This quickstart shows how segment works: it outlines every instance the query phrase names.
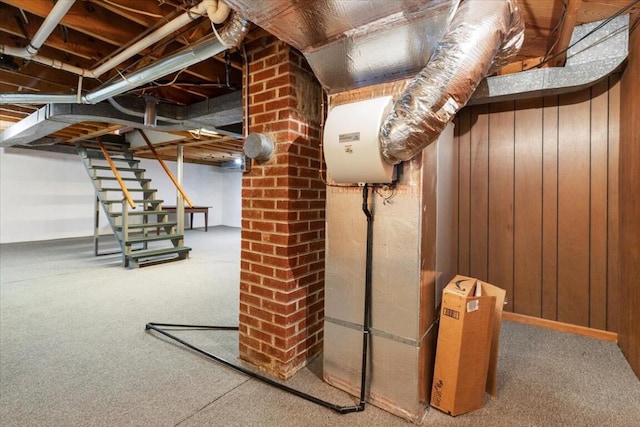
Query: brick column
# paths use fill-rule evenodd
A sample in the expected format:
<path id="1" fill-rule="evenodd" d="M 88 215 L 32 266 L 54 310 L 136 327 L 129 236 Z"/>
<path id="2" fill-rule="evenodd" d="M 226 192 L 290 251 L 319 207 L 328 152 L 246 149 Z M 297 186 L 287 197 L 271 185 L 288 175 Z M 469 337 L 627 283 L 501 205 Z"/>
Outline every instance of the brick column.
<path id="1" fill-rule="evenodd" d="M 247 46 L 249 77 L 249 133 L 266 133 L 276 144 L 275 153 L 269 161 L 261 164 L 254 162 L 243 178 L 242 201 L 242 232 L 240 306 L 240 358 L 282 378 L 289 378 L 322 348 L 324 306 L 325 208 L 325 187 L 319 176 L 320 156 L 320 87 L 301 54 L 277 39 L 270 37 L 254 41 Z"/>

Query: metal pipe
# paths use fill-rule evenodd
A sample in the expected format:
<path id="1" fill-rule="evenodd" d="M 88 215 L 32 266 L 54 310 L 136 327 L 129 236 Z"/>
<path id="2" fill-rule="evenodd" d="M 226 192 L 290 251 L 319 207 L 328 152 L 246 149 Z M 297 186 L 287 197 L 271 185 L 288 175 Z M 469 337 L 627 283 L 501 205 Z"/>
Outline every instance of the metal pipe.
<path id="1" fill-rule="evenodd" d="M 70 72 L 78 75 L 96 78 L 149 47 L 181 28 L 190 22 L 206 14 L 207 10 L 207 4 L 201 3 L 159 28 L 155 31 L 131 45 L 116 55 L 112 57 L 97 67 L 90 69 L 79 67 L 40 55 L 36 55 L 37 49 L 32 52 L 27 48 L 21 49 L 5 45 L 0 45 L 0 53 L 4 53 L 8 55 L 22 57 L 41 64 L 54 68 Z M 61 4 L 62 0 L 56 4 L 56 7 Z M 76 0 L 70 0 L 72 4 Z"/>
<path id="2" fill-rule="evenodd" d="M 160 327 L 176 327 L 189 329 L 238 330 L 238 327 L 228 326 L 215 326 L 193 325 L 158 323 L 146 323 L 145 330 L 153 330 L 183 345 L 192 350 L 224 365 L 286 392 L 342 414 L 365 411 L 366 401 L 366 385 L 368 353 L 371 323 L 372 275 L 373 233 L 373 214 L 369 207 L 368 197 L 369 189 L 366 183 L 363 188 L 363 196 L 362 209 L 367 219 L 365 293 L 364 306 L 362 360 L 361 371 L 360 396 L 358 405 L 341 406 L 328 402 L 275 381 L 269 378 L 256 373 L 248 369 L 230 362 L 225 359 L 206 351 L 175 336 Z"/>
<path id="3" fill-rule="evenodd" d="M 72 104 L 77 102 L 77 96 L 74 94 L 48 94 L 44 95 L 39 93 L 0 93 L 0 104 Z"/>
<path id="4" fill-rule="evenodd" d="M 18 56 L 24 58 L 28 58 L 36 54 L 42 45 L 60 22 L 75 2 L 75 0 L 58 0 L 52 9 L 28 44 L 24 49 L 19 49 L 13 52 L 12 56 Z"/>
<path id="5" fill-rule="evenodd" d="M 151 127 L 157 127 L 157 100 L 151 98 L 147 98 L 145 102 L 145 111 L 143 115 L 144 122 L 144 126 Z"/>
<path id="6" fill-rule="evenodd" d="M 144 330 L 153 330 L 169 338 L 206 357 L 253 378 L 284 391 L 342 414 L 357 411 L 349 409 L 356 408 L 355 406 L 340 406 L 323 400 L 313 396 L 292 388 L 268 378 L 239 365 L 233 363 L 223 358 L 187 342 L 159 327 L 159 326 L 172 327 L 183 327 L 189 329 L 237 330 L 237 327 L 190 325 L 186 325 L 151 323 L 147 323 Z"/>
<path id="7" fill-rule="evenodd" d="M 175 182 L 176 190 L 176 211 L 177 233 L 184 236 L 184 220 L 185 216 L 184 205 L 185 198 L 183 196 L 182 188 L 183 182 L 184 146 L 181 144 L 177 144 L 176 149 L 176 184 Z M 148 141 L 145 134 L 145 142 Z M 148 143 L 150 146 L 150 141 Z"/>
<path id="8" fill-rule="evenodd" d="M 135 43 L 97 67 L 88 71 L 91 77 L 97 78 L 101 75 L 152 45 L 174 32 L 178 30 L 190 22 L 204 14 L 206 10 L 204 3 L 201 3 L 174 19 L 147 36 Z"/>
<path id="9" fill-rule="evenodd" d="M 212 36 L 169 56 L 155 62 L 151 65 L 124 77 L 120 80 L 92 91 L 82 97 L 82 103 L 89 104 L 95 104 L 123 93 L 142 85 L 205 60 L 227 49 L 227 46 L 236 46 L 244 39 L 249 29 L 249 22 L 237 13 L 233 13 L 229 21 L 219 32 L 219 36 Z M 64 103 L 76 103 L 75 95 L 5 93 L 0 95 L 0 104 L 41 104 Z"/>
<path id="10" fill-rule="evenodd" d="M 371 317 L 372 283 L 372 266 L 373 244 L 373 215 L 369 208 L 368 199 L 368 185 L 364 183 L 363 190 L 363 197 L 362 208 L 367 220 L 366 248 L 365 269 L 365 282 L 363 332 L 362 357 L 360 404 L 364 410 L 365 400 L 365 391 L 367 368 L 369 343 L 370 339 Z"/>

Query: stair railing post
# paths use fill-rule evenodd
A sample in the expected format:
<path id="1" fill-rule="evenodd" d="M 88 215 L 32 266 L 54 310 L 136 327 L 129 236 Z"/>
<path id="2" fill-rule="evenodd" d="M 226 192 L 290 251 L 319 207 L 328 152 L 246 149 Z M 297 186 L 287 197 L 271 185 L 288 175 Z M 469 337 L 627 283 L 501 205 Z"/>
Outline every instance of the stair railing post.
<path id="1" fill-rule="evenodd" d="M 140 130 L 140 134 L 145 141 L 149 149 L 156 159 L 160 164 L 163 168 L 169 177 L 180 194 L 184 199 L 189 206 L 194 207 L 192 202 L 182 187 L 182 177 L 178 178 L 175 177 L 167 166 L 165 162 L 161 159 L 150 140 L 144 131 Z M 182 154 L 182 146 L 178 144 L 178 152 Z"/>
<path id="2" fill-rule="evenodd" d="M 129 221 L 127 201 L 126 197 L 123 197 L 121 204 L 122 208 L 122 244 L 123 266 L 128 267 L 127 257 L 132 251 L 132 247 L 128 244 L 129 238 L 129 231 L 128 227 L 129 225 Z"/>
<path id="3" fill-rule="evenodd" d="M 94 206 L 94 255 L 97 256 L 99 255 L 98 251 L 99 245 L 99 225 L 100 205 L 100 201 L 98 195 L 96 194 Z"/>
<path id="4" fill-rule="evenodd" d="M 183 181 L 183 146 L 180 144 L 177 145 L 176 169 L 177 181 L 178 183 L 176 212 L 177 226 L 178 230 L 177 231 L 178 234 L 183 235 L 184 233 L 184 219 L 185 215 L 184 210 L 184 198 L 181 190 Z"/>

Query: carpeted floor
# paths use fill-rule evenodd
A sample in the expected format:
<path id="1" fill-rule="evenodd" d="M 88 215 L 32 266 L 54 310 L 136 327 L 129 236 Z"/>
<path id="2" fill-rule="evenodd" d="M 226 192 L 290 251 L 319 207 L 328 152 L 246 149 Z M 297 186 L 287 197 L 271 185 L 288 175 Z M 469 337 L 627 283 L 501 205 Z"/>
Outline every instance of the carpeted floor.
<path id="1" fill-rule="evenodd" d="M 230 325 L 237 324 L 240 230 L 215 226 L 208 231 L 187 230 L 187 245 L 194 248 L 189 260 L 134 270 L 121 268 L 119 256 L 93 257 L 92 239 L 80 239 L 0 245 L 0 426 L 405 426 L 410 424 L 369 404 L 363 413 L 340 415 L 244 376 L 144 330 L 148 321 L 176 323 Z M 498 375 L 500 396 L 478 411 L 454 418 L 433 410 L 427 415 L 426 426 L 636 426 L 640 418 L 640 385 L 615 344 L 504 322 Z M 321 382 L 322 360 L 318 357 L 311 365 L 294 376 L 287 384 L 339 404 L 353 404 L 353 398 Z M 237 357 L 237 334 L 233 332 L 188 331 L 178 333 L 181 337 L 233 360 Z"/>

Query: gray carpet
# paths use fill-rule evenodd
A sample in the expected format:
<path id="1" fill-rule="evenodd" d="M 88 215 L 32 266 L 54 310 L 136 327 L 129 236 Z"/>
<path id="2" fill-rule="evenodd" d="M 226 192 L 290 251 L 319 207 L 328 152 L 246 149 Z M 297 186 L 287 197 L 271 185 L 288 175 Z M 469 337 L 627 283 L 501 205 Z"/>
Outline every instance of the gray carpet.
<path id="1" fill-rule="evenodd" d="M 0 426 L 381 426 L 410 425 L 404 421 L 370 405 L 364 412 L 342 416 L 273 388 L 210 361 L 171 342 L 143 330 L 146 322 L 237 324 L 239 261 L 239 229 L 213 226 L 206 234 L 203 229 L 187 230 L 187 245 L 194 247 L 190 260 L 133 270 L 121 269 L 119 256 L 93 257 L 92 239 L 72 239 L 44 242 L 0 245 Z M 615 344 L 504 322 L 499 369 L 499 397 L 476 412 L 453 418 L 432 409 L 427 416 L 425 426 L 635 426 L 640 418 L 640 385 Z M 287 383 L 339 404 L 353 404 L 353 398 L 321 382 L 321 357 Z M 234 361 L 237 356 L 237 334 L 233 332 L 188 331 L 176 334 Z"/>

